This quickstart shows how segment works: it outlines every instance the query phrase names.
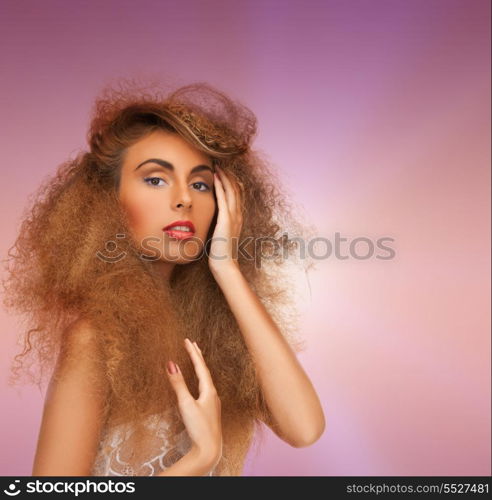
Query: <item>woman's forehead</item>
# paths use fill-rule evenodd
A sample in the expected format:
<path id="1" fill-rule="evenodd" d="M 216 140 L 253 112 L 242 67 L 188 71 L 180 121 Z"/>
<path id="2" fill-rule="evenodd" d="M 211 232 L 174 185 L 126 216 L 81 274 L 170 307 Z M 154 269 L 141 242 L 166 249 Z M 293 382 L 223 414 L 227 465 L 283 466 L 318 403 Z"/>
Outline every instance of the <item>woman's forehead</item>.
<path id="1" fill-rule="evenodd" d="M 212 166 L 212 161 L 210 157 L 191 145 L 177 133 L 172 133 L 164 131 L 155 131 L 137 141 L 127 148 L 125 155 L 124 162 L 129 167 L 135 168 L 144 161 L 154 158 L 160 159 L 169 163 L 176 169 L 184 168 L 189 162 L 191 167 L 200 162 Z"/>

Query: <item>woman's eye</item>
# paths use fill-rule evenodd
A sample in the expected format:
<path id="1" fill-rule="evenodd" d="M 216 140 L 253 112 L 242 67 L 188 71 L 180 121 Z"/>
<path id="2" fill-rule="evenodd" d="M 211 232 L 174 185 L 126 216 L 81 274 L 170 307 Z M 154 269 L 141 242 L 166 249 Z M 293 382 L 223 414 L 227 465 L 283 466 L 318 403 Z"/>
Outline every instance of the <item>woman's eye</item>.
<path id="1" fill-rule="evenodd" d="M 161 178 L 157 177 L 152 177 L 148 178 L 145 178 L 144 181 L 149 184 L 156 187 L 161 186 L 163 185 L 157 183 L 160 181 L 166 182 Z"/>
<path id="2" fill-rule="evenodd" d="M 210 187 L 205 183 L 200 181 L 201 182 L 196 182 L 192 184 L 194 186 L 198 185 L 202 185 L 206 188 L 204 189 L 199 189 L 199 191 L 210 191 Z"/>
<path id="3" fill-rule="evenodd" d="M 159 184 L 159 180 L 165 183 L 164 179 L 157 177 L 147 177 L 149 178 L 144 178 L 144 182 L 152 186 L 159 187 L 163 185 L 165 184 Z M 196 182 L 191 185 L 194 186 L 201 186 L 196 190 L 203 191 L 210 191 L 210 188 L 206 183 L 202 182 Z"/>

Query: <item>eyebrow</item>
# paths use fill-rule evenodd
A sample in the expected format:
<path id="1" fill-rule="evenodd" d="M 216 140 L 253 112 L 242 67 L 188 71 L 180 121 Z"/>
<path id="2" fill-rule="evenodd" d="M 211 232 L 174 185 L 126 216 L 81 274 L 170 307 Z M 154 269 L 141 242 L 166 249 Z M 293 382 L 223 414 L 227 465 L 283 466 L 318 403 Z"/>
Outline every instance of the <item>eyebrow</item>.
<path id="1" fill-rule="evenodd" d="M 145 164 L 150 162 L 155 163 L 168 170 L 174 173 L 175 169 L 173 164 L 165 160 L 160 159 L 156 158 L 152 158 L 146 160 L 138 165 L 135 169 L 136 170 Z M 190 174 L 197 172 L 209 170 L 212 173 L 214 173 L 213 169 L 210 166 L 203 164 L 195 166 L 191 169 Z"/>

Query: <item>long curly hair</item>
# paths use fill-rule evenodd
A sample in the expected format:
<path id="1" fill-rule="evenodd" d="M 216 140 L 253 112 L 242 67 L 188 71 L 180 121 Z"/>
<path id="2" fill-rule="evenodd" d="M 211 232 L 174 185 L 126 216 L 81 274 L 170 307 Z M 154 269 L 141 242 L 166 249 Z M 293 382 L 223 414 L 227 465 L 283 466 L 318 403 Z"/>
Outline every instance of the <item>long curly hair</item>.
<path id="1" fill-rule="evenodd" d="M 240 269 L 295 352 L 305 349 L 300 333 L 294 283 L 290 278 L 289 264 L 297 264 L 306 272 L 313 264 L 308 255 L 299 256 L 299 240 L 306 241 L 312 227 L 302 221 L 273 167 L 252 145 L 257 129 L 257 119 L 247 107 L 206 83 L 201 82 L 165 91 L 162 83 L 154 89 L 121 79 L 118 84 L 104 86 L 94 105 L 87 137 L 89 151 L 80 151 L 57 167 L 57 172 L 40 186 L 23 215 L 18 236 L 6 259 L 7 278 L 3 280 L 5 306 L 22 314 L 27 323 L 22 332 L 23 349 L 12 361 L 10 385 L 27 379 L 41 387 L 52 372 L 65 340 L 68 327 L 80 318 L 87 319 L 96 333 L 98 360 L 106 376 L 109 389 L 104 415 L 108 426 L 131 422 L 136 431 L 132 446 L 135 465 L 143 457 L 152 437 L 142 423 L 145 417 L 167 410 L 169 418 L 168 438 L 171 445 L 183 427 L 175 394 L 165 374 L 166 360 L 172 359 L 179 364 L 192 394 L 198 398 L 198 384 L 191 361 L 183 346 L 184 336 L 195 340 L 201 348 L 221 400 L 223 435 L 223 455 L 215 470 L 214 475 L 240 475 L 255 432 L 263 429 L 259 423 L 272 421 L 260 387 L 253 361 L 234 316 L 210 271 L 205 256 L 184 265 L 176 265 L 168 283 L 159 278 L 151 261 L 141 259 L 135 240 L 123 237 L 132 233 L 117 196 L 121 164 L 126 151 L 132 144 L 155 130 L 165 130 L 178 134 L 229 173 L 242 185 L 244 201 L 243 226 L 240 238 L 249 242 L 238 256 Z M 217 210 L 207 236 L 212 237 L 216 222 Z"/>

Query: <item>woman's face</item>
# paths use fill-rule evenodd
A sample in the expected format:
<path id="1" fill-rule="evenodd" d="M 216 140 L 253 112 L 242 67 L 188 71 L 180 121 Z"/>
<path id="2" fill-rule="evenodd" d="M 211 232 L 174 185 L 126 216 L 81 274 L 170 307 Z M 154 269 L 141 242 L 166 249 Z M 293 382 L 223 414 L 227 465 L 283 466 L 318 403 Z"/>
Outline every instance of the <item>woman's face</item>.
<path id="1" fill-rule="evenodd" d="M 216 201 L 214 193 L 214 168 L 209 157 L 189 144 L 177 134 L 159 130 L 151 133 L 129 147 L 122 163 L 119 190 L 119 199 L 128 215 L 134 238 L 144 254 L 150 256 L 168 277 L 175 264 L 188 263 L 200 256 L 216 209 Z M 177 221 L 190 221 L 194 227 L 195 231 L 192 238 L 180 239 L 188 233 L 166 232 L 164 228 Z"/>

